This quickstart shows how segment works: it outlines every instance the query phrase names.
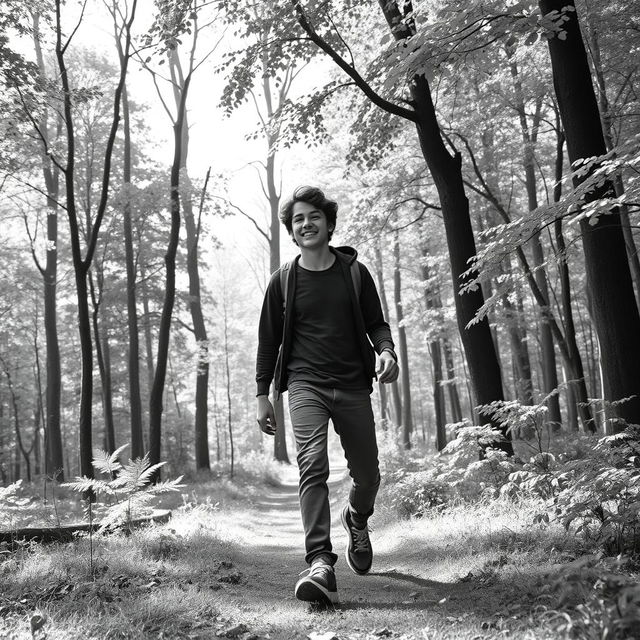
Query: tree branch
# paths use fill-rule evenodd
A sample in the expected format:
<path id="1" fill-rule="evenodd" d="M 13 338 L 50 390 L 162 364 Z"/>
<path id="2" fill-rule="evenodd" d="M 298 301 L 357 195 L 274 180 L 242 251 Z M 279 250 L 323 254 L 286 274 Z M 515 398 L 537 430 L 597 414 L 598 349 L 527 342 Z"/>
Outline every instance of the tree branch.
<path id="1" fill-rule="evenodd" d="M 400 106 L 385 99 L 377 93 L 352 65 L 351 65 L 325 40 L 319 36 L 309 21 L 300 3 L 300 0 L 291 0 L 297 16 L 297 21 L 312 41 L 323 51 L 353 80 L 356 85 L 375 105 L 393 115 L 395 115 L 412 122 L 417 123 L 418 119 L 415 111 Z"/>
<path id="2" fill-rule="evenodd" d="M 119 125 L 121 100 L 127 74 L 128 62 L 131 56 L 130 50 L 131 40 L 131 27 L 135 18 L 137 4 L 137 0 L 133 0 L 129 19 L 125 24 L 126 38 L 125 36 L 124 58 L 118 83 L 114 95 L 113 118 L 104 155 L 104 164 L 101 191 L 96 218 L 92 227 L 87 251 L 84 261 L 85 269 L 90 265 L 95 251 L 98 235 L 107 205 L 111 171 L 112 154 Z"/>
<path id="3" fill-rule="evenodd" d="M 201 220 L 203 211 L 207 188 L 210 176 L 211 171 L 211 167 L 209 167 L 206 174 L 204 184 L 201 192 L 196 229 L 195 240 L 195 249 L 197 249 L 199 241 L 201 229 Z"/>
<path id="4" fill-rule="evenodd" d="M 253 217 L 238 206 L 232 203 L 226 199 L 219 196 L 212 196 L 221 200 L 228 206 L 234 209 L 239 213 L 250 221 L 261 235 L 264 237 L 267 242 L 270 242 L 270 237 L 260 226 Z"/>

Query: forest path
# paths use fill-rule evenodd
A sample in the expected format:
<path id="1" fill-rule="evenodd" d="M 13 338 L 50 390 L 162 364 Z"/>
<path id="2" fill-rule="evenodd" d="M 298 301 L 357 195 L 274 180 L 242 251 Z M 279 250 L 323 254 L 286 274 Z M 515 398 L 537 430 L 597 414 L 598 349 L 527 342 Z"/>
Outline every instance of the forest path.
<path id="1" fill-rule="evenodd" d="M 244 624 L 249 632 L 237 636 L 274 639 L 355 640 L 388 637 L 411 639 L 480 638 L 505 637 L 487 617 L 501 604 L 491 588 L 478 593 L 479 585 L 466 580 L 442 581 L 430 576 L 430 564 L 423 562 L 426 550 L 408 546 L 394 526 L 392 533 L 382 529 L 373 531 L 374 563 L 372 571 L 367 576 L 359 576 L 351 572 L 344 558 L 347 536 L 338 518 L 348 491 L 343 469 L 336 468 L 329 479 L 332 516 L 333 547 L 340 557 L 335 569 L 340 603 L 332 610 L 318 610 L 294 598 L 293 589 L 300 572 L 306 568 L 303 558 L 304 545 L 297 493 L 297 469 L 287 469 L 282 486 L 261 488 L 248 508 L 240 510 L 235 506 L 217 513 L 216 536 L 224 541 L 224 555 L 231 563 L 232 579 L 216 595 L 215 606 L 230 626 L 228 638 L 240 630 L 233 625 Z"/>

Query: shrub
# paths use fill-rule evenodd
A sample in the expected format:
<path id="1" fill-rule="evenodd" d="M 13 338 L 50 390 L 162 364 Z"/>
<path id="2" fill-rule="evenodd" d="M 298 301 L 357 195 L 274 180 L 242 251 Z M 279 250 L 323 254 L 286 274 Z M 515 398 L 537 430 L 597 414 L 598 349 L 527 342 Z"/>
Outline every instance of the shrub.
<path id="1" fill-rule="evenodd" d="M 278 487 L 282 485 L 282 481 L 281 477 L 283 464 L 274 459 L 272 452 L 264 451 L 252 451 L 242 456 L 243 457 L 238 461 L 235 474 L 236 479 L 248 481 L 254 484 L 259 483 L 267 486 Z"/>
<path id="2" fill-rule="evenodd" d="M 425 515 L 432 509 L 439 509 L 449 501 L 450 495 L 446 484 L 432 477 L 431 471 L 406 473 L 394 483 L 390 493 L 389 502 L 399 516 L 407 518 L 412 516 L 421 517 Z"/>
<path id="3" fill-rule="evenodd" d="M 551 624 L 555 632 L 567 637 L 582 640 L 600 640 L 604 638 L 633 640 L 638 637 L 637 632 L 640 627 L 640 586 L 628 577 L 612 571 L 619 563 L 616 559 L 612 562 L 592 555 L 582 558 L 562 568 L 545 590 L 553 594 L 553 600 L 559 603 L 561 611 L 547 610 L 543 615 Z"/>
<path id="4" fill-rule="evenodd" d="M 599 545 L 608 553 L 638 552 L 639 548 L 638 514 L 640 509 L 640 427 L 632 424 L 621 433 L 600 439 L 593 449 L 590 457 L 570 463 L 571 473 L 567 475 L 568 481 L 556 497 L 554 503 L 556 513 L 567 529 L 572 527 L 588 541 Z"/>
<path id="5" fill-rule="evenodd" d="M 393 474 L 388 478 L 386 492 L 389 496 L 388 500 L 400 516 L 404 517 L 425 515 L 429 510 L 442 508 L 455 501 L 475 499 L 482 496 L 496 496 L 516 464 L 505 452 L 489 448 L 491 444 L 499 443 L 503 438 L 500 433 L 489 426 L 467 426 L 459 429 L 456 438 L 450 442 L 440 454 L 422 462 L 423 466 L 430 465 L 430 469 L 415 471 L 401 471 Z"/>

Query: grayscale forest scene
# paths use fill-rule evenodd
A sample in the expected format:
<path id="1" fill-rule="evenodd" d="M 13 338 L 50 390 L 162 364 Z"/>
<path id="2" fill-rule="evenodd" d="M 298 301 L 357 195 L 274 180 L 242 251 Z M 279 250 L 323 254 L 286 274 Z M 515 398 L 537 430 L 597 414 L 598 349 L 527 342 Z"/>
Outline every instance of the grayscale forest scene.
<path id="1" fill-rule="evenodd" d="M 448 640 L 640 640 L 640 2 L 576 0 L 1 0 L 0 16 L 0 639 Z M 365 270 L 345 283 L 367 323 L 367 286 L 389 326 L 395 348 L 378 348 L 367 324 L 376 371 L 370 390 L 381 479 L 372 516 L 360 527 L 344 503 L 357 482 L 339 430 L 328 426 L 328 486 L 337 596 L 322 604 L 300 596 L 306 563 L 300 446 L 287 391 L 256 392 L 259 324 L 273 286 L 282 292 L 282 318 L 288 318 L 285 276 L 308 251 L 282 217 L 285 205 L 302 184 L 320 188 L 338 207 L 330 248 L 352 247 Z M 361 572 L 351 564 L 353 528 L 370 536 L 374 564 Z M 261 420 L 260 397 L 274 410 L 268 429 Z"/>

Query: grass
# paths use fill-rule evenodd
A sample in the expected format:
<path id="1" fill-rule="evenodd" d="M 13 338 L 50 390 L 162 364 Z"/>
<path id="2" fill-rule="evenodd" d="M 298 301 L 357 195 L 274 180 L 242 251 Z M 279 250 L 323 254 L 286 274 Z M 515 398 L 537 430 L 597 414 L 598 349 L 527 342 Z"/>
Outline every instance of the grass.
<path id="1" fill-rule="evenodd" d="M 175 515 L 169 524 L 95 538 L 95 571 L 90 570 L 88 538 L 81 537 L 68 544 L 25 545 L 14 552 L 0 552 L 0 637 L 9 639 L 38 638 L 126 639 L 231 637 L 279 640 L 304 640 L 313 633 L 333 632 L 341 640 L 372 640 L 385 637 L 408 640 L 479 640 L 509 637 L 526 640 L 640 637 L 611 632 L 614 613 L 605 594 L 619 583 L 638 580 L 637 567 L 627 561 L 604 558 L 556 523 L 532 524 L 542 502 L 535 499 L 483 499 L 471 504 L 455 503 L 419 518 L 398 519 L 384 491 L 373 519 L 375 557 L 373 574 L 364 578 L 351 574 L 342 558 L 336 566 L 341 605 L 334 611 L 311 610 L 295 600 L 291 589 L 303 567 L 302 537 L 295 490 L 295 470 L 255 465 L 235 482 L 210 477 L 185 489 L 181 496 L 168 496 Z M 337 515 L 348 486 L 340 473 L 330 481 L 333 515 Z M 343 554 L 345 534 L 336 522 L 333 537 L 337 553 Z M 44 617 L 44 625 L 32 634 L 30 624 L 36 614 Z"/>

